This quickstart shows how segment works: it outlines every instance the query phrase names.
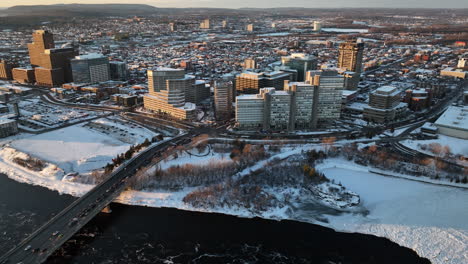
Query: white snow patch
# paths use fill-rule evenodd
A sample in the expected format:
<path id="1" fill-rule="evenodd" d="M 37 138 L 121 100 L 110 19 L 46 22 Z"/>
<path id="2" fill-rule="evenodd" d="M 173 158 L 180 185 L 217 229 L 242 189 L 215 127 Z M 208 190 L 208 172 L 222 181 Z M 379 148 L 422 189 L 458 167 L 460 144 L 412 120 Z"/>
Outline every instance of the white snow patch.
<path id="1" fill-rule="evenodd" d="M 369 215 L 346 214 L 339 216 L 329 216 L 330 226 L 342 231 L 367 233 L 386 237 L 399 244 L 413 249 L 420 255 L 429 259 L 434 263 L 448 263 L 453 264 L 468 263 L 468 208 L 468 190 L 434 185 L 402 179 L 387 177 L 367 172 L 361 167 L 343 160 L 331 160 L 319 166 L 321 171 L 329 178 L 342 183 L 346 188 L 359 194 L 363 205 L 369 210 Z"/>

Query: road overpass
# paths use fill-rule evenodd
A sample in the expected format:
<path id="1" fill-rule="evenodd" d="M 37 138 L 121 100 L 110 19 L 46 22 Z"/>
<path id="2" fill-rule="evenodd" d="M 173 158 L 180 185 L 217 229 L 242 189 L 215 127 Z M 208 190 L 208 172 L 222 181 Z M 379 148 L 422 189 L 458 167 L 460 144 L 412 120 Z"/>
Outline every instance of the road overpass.
<path id="1" fill-rule="evenodd" d="M 187 140 L 188 134 L 184 134 L 150 147 L 122 165 L 109 176 L 106 180 L 95 187 L 80 198 L 75 201 L 23 241 L 0 258 L 0 264 L 37 263 L 44 263 L 52 253 L 59 248 L 86 224 L 107 206 L 126 188 L 128 178 L 132 176 L 141 167 L 149 164 L 154 156 L 158 156 L 168 147 L 181 142 Z"/>

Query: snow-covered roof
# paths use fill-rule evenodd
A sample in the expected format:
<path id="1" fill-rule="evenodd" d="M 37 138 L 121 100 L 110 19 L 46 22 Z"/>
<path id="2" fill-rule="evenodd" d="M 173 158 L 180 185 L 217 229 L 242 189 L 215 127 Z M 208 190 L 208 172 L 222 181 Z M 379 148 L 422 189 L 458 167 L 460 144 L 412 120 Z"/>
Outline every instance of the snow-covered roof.
<path id="1" fill-rule="evenodd" d="M 464 130 L 468 132 L 468 118 L 467 120 L 468 112 L 468 108 L 467 106 L 461 107 L 454 106 L 450 106 L 444 113 L 435 123 L 436 126 L 442 126 L 447 127 Z"/>
<path id="2" fill-rule="evenodd" d="M 11 119 L 0 118 L 0 125 L 8 124 L 13 123 L 17 122 L 16 121 Z"/>
<path id="3" fill-rule="evenodd" d="M 103 58 L 107 58 L 104 55 L 96 53 L 88 53 L 90 54 L 80 55 L 75 57 L 75 59 L 82 60 L 98 59 Z"/>
<path id="4" fill-rule="evenodd" d="M 240 95 L 236 97 L 236 100 L 245 100 L 260 99 L 256 94 L 243 94 L 245 95 Z"/>

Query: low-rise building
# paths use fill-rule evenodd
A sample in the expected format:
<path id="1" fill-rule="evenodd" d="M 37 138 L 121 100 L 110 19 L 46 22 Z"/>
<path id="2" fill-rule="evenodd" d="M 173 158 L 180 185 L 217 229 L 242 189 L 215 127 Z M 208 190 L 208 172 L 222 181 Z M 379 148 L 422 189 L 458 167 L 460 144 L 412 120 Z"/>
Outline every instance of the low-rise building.
<path id="1" fill-rule="evenodd" d="M 379 123 L 386 123 L 391 122 L 402 117 L 406 113 L 407 109 L 407 104 L 400 102 L 400 91 L 396 87 L 390 86 L 383 86 L 370 93 L 369 104 L 368 106 L 364 108 L 364 119 L 370 122 Z"/>
<path id="2" fill-rule="evenodd" d="M 453 77 L 461 79 L 466 79 L 468 72 L 462 69 L 456 69 L 449 67 L 450 68 L 446 68 L 442 70 L 441 69 L 440 75 L 442 76 L 446 76 Z"/>
<path id="3" fill-rule="evenodd" d="M 33 68 L 14 68 L 12 71 L 13 79 L 18 82 L 20 83 L 27 84 L 31 84 L 35 83 L 36 79 L 35 77 L 35 73 Z"/>
<path id="4" fill-rule="evenodd" d="M 17 134 L 18 132 L 18 125 L 16 120 L 8 119 L 0 119 L 0 138 L 2 138 Z"/>
<path id="5" fill-rule="evenodd" d="M 438 129 L 440 134 L 448 136 L 455 137 L 463 139 L 468 139 L 468 106 L 459 107 L 461 106 L 450 106 L 436 121 L 434 124 Z"/>

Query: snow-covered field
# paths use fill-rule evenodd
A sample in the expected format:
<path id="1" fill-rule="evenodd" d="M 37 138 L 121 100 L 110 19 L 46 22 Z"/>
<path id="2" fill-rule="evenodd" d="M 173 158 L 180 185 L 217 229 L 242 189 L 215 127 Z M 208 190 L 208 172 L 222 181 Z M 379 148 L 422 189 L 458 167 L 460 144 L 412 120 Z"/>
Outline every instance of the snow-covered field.
<path id="1" fill-rule="evenodd" d="M 459 154 L 468 157 L 468 140 L 461 139 L 442 135 L 440 134 L 438 139 L 422 140 L 407 140 L 400 142 L 404 145 L 410 148 L 432 155 L 435 154 L 427 150 L 420 149 L 422 145 L 428 145 L 432 143 L 438 143 L 443 147 L 448 146 L 453 154 Z"/>
<path id="2" fill-rule="evenodd" d="M 330 226 L 336 229 L 343 231 L 366 233 L 386 237 L 399 244 L 413 249 L 420 255 L 428 258 L 434 263 L 449 263 L 453 264 L 468 263 L 468 190 L 434 185 L 379 175 L 367 172 L 365 168 L 343 160 L 329 160 L 318 167 L 327 177 L 340 182 L 348 189 L 360 195 L 362 204 L 369 211 L 369 215 L 354 214 L 348 213 L 338 216 L 329 216 Z"/>
<path id="3" fill-rule="evenodd" d="M 132 144 L 142 143 L 146 138 L 150 139 L 156 135 L 152 132 L 143 128 L 136 129 L 132 129 L 133 135 L 129 135 L 125 132 L 116 133 L 108 130 L 99 130 L 88 125 L 91 124 L 104 124 L 108 126 L 113 126 L 119 129 L 122 124 L 106 119 L 100 119 L 88 124 L 81 124 L 17 140 L 11 143 L 11 147 L 15 149 L 56 165 L 67 173 L 72 172 L 84 173 L 101 168 L 111 161 L 115 156 L 128 150 Z"/>

